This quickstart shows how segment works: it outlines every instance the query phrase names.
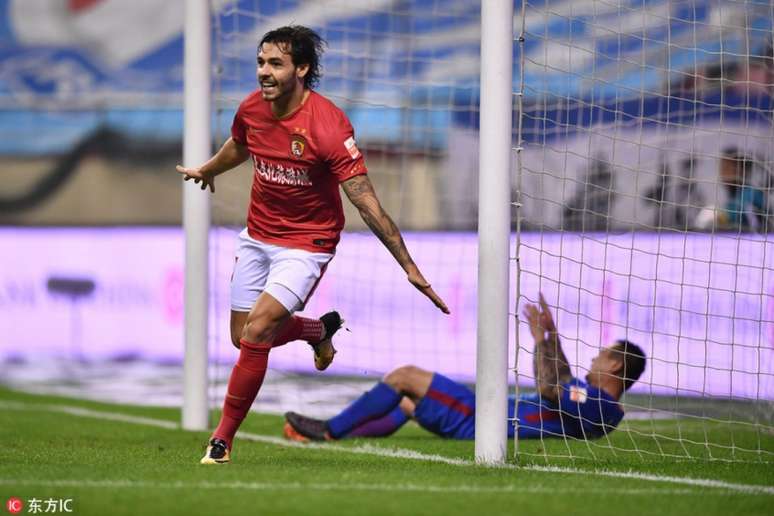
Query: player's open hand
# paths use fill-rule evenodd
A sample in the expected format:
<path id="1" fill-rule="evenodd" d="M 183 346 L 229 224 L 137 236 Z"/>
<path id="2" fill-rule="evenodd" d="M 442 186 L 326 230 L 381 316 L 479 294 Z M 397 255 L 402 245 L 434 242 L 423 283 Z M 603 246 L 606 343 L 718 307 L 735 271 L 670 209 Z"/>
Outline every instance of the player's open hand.
<path id="1" fill-rule="evenodd" d="M 536 305 L 532 304 L 526 304 L 523 309 L 523 314 L 528 323 L 531 334 L 536 342 L 544 340 L 545 336 L 545 329 L 541 323 L 540 313 Z"/>
<path id="2" fill-rule="evenodd" d="M 539 294 L 539 302 L 541 310 L 540 317 L 540 322 L 542 327 L 547 331 L 553 333 L 557 331 L 556 326 L 554 322 L 552 314 L 548 305 L 541 291 Z"/>
<path id="3" fill-rule="evenodd" d="M 539 306 L 530 303 L 524 306 L 523 310 L 523 314 L 529 325 L 531 334 L 536 341 L 545 339 L 545 333 L 549 331 L 549 334 L 556 333 L 556 327 L 549 307 L 541 292 L 539 295 Z"/>
<path id="4" fill-rule="evenodd" d="M 201 189 L 204 190 L 208 187 L 210 188 L 211 192 L 215 193 L 214 181 L 214 177 L 202 173 L 200 168 L 190 168 L 177 165 L 176 170 L 185 177 L 183 179 L 187 181 L 193 179 L 196 184 L 201 183 Z"/>
<path id="5" fill-rule="evenodd" d="M 437 294 L 416 267 L 412 267 L 407 274 L 408 281 L 427 297 L 445 314 L 449 314 L 450 312 L 446 304 Z"/>

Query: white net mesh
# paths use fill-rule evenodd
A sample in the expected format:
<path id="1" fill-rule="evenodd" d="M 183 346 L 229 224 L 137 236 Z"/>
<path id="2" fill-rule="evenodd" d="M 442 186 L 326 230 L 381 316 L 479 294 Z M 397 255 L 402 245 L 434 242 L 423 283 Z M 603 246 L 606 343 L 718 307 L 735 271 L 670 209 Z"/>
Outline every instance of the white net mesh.
<path id="1" fill-rule="evenodd" d="M 271 352 L 270 378 L 298 373 L 315 375 L 319 393 L 332 389 L 333 394 L 320 401 L 300 386 L 308 379 L 293 375 L 282 390 L 286 401 L 280 409 L 330 415 L 363 390 L 360 385 L 347 389 L 343 376 L 370 382 L 399 365 L 414 364 L 472 382 L 475 356 L 475 234 L 440 233 L 435 230 L 454 228 L 475 229 L 475 198 L 467 190 L 476 183 L 475 175 L 458 175 L 449 164 L 450 128 L 455 111 L 470 113 L 476 104 L 479 7 L 475 2 L 414 2 L 368 1 L 282 2 L 277 0 L 229 2 L 220 6 L 215 41 L 217 65 L 216 102 L 219 142 L 228 138 L 232 115 L 243 96 L 256 88 L 256 45 L 266 31 L 288 24 L 303 24 L 316 30 L 329 43 L 322 60 L 323 76 L 318 89 L 348 114 L 381 203 L 402 230 L 412 256 L 455 313 L 449 320 L 407 282 L 402 270 L 345 199 L 344 204 L 347 224 L 336 255 L 303 314 L 315 317 L 331 309 L 339 310 L 352 332 L 341 332 L 335 342 L 340 352 L 324 376 L 314 373 L 309 347 L 295 342 Z M 212 354 L 224 364 L 233 363 L 234 352 L 227 340 L 228 280 L 233 262 L 233 238 L 243 226 L 252 175 L 249 166 L 221 177 L 213 207 L 215 223 L 222 226 L 217 263 L 222 264 L 213 283 L 221 313 L 214 325 Z M 258 410 L 275 410 L 261 403 L 267 399 L 263 389 L 257 401 Z M 453 202 L 451 188 L 463 195 L 465 204 Z M 467 167 L 477 158 L 473 148 L 464 157 Z M 220 387 L 213 396 L 214 405 L 220 402 Z M 219 372 L 218 385 L 225 379 L 223 371 Z"/>
<path id="2" fill-rule="evenodd" d="M 622 338 L 640 344 L 649 360 L 644 374 L 625 397 L 627 414 L 617 433 L 578 445 L 521 446 L 524 454 L 594 458 L 601 454 L 729 460 L 772 460 L 772 400 L 774 393 L 772 345 L 771 177 L 772 7 L 768 2 L 589 2 L 529 2 L 524 6 L 519 45 L 520 73 L 514 92 L 523 94 L 517 137 L 521 227 L 526 229 L 519 244 L 521 303 L 536 300 L 536 292 L 543 291 L 556 313 L 557 323 L 574 376 L 583 378 L 600 348 Z M 521 384 L 533 383 L 531 338 L 521 338 L 518 377 Z"/>
<path id="3" fill-rule="evenodd" d="M 655 1 L 516 2 L 514 99 L 520 101 L 513 145 L 523 149 L 514 160 L 513 188 L 521 207 L 513 216 L 520 226 L 512 270 L 514 314 L 542 291 L 554 310 L 565 351 L 575 376 L 581 377 L 601 347 L 623 338 L 641 345 L 648 357 L 647 370 L 625 398 L 627 414 L 618 430 L 597 441 L 539 440 L 520 444 L 523 456 L 587 458 L 616 456 L 702 458 L 729 460 L 771 460 L 772 444 L 772 250 L 768 237 L 773 133 L 771 119 L 771 5 L 763 2 Z M 343 381 L 345 376 L 369 382 L 398 365 L 414 364 L 469 383 L 475 379 L 476 243 L 480 3 L 471 0 L 329 1 L 244 0 L 218 3 L 215 32 L 218 141 L 225 141 L 237 103 L 255 87 L 256 44 L 265 31 L 290 23 L 308 25 L 329 41 L 319 90 L 348 113 L 382 203 L 401 228 L 417 263 L 453 312 L 445 318 L 406 282 L 398 266 L 345 200 L 347 223 L 337 254 L 305 313 L 313 316 L 338 308 L 352 331 L 341 334 L 335 365 L 310 388 L 311 351 L 297 342 L 271 352 L 269 385 L 258 395 L 258 410 L 276 410 L 261 404 L 280 397 L 280 410 L 296 410 L 331 416 L 363 388 Z M 220 313 L 213 327 L 212 353 L 221 364 L 232 364 L 236 355 L 228 340 L 228 279 L 231 273 L 234 237 L 244 224 L 251 174 L 248 167 L 219 178 L 213 217 L 219 227 L 213 285 Z M 518 379 L 522 391 L 534 389 L 531 337 L 523 322 L 512 336 L 519 349 Z M 221 403 L 227 367 L 216 372 L 213 404 Z M 290 380 L 273 389 L 272 376 Z"/>

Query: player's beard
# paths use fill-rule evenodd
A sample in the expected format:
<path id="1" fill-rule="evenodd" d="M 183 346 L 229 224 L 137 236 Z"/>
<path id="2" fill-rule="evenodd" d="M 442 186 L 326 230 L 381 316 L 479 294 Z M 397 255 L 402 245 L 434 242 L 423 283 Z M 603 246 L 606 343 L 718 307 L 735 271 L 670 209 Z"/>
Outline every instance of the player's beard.
<path id="1" fill-rule="evenodd" d="M 291 80 L 284 82 L 277 80 L 272 80 L 272 86 L 265 87 L 262 81 L 261 88 L 263 99 L 270 102 L 280 100 L 284 97 L 292 95 L 294 87 L 293 81 Z"/>
<path id="2" fill-rule="evenodd" d="M 282 92 L 281 85 L 277 83 L 275 85 L 268 87 L 261 84 L 261 90 L 263 99 L 267 101 L 273 101 L 282 96 Z"/>

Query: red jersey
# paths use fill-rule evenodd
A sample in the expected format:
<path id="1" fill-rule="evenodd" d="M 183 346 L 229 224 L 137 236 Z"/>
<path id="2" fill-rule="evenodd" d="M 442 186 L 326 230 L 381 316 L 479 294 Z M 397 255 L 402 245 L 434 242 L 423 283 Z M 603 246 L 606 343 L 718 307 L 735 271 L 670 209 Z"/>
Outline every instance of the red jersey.
<path id="1" fill-rule="evenodd" d="M 247 147 L 252 157 L 254 175 L 247 221 L 248 234 L 253 238 L 267 243 L 314 252 L 334 253 L 344 222 L 344 216 L 338 183 L 367 172 L 363 157 L 355 145 L 353 129 L 346 115 L 328 99 L 311 90 L 302 105 L 287 117 L 279 119 L 272 113 L 270 103 L 262 98 L 260 90 L 256 90 L 241 103 L 233 121 L 231 134 L 234 141 Z"/>

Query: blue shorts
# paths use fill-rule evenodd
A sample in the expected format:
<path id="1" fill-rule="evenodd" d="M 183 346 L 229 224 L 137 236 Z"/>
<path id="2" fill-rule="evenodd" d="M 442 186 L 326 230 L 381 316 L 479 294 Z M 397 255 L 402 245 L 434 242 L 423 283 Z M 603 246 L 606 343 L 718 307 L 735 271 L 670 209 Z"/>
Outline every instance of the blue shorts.
<path id="1" fill-rule="evenodd" d="M 456 439 L 473 439 L 475 428 L 475 393 L 468 388 L 440 374 L 435 373 L 427 393 L 416 406 L 414 417 L 422 427 L 442 437 Z"/>

